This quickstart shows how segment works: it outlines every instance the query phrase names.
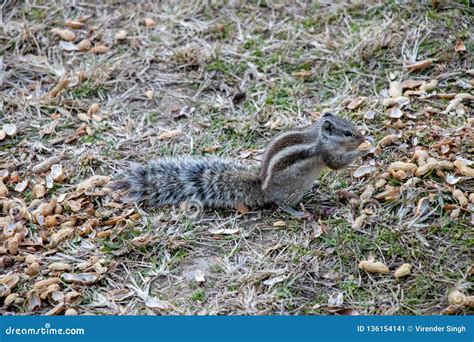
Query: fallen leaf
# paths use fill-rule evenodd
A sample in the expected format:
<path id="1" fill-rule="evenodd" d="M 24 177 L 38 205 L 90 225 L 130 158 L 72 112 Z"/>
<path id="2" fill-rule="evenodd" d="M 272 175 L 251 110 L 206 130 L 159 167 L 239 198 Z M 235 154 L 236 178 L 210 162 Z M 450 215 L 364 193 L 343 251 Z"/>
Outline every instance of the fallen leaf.
<path id="1" fill-rule="evenodd" d="M 161 300 L 155 297 L 150 297 L 145 301 L 145 305 L 150 308 L 164 310 L 168 310 L 173 309 L 174 306 L 169 302 L 164 300 Z"/>
<path id="2" fill-rule="evenodd" d="M 310 70 L 299 70 L 301 71 L 296 71 L 292 73 L 293 78 L 294 77 L 305 78 L 311 77 L 313 74 L 314 73 Z"/>
<path id="3" fill-rule="evenodd" d="M 240 232 L 240 230 L 239 228 L 236 228 L 232 229 L 209 229 L 209 233 L 213 234 L 214 235 L 231 235 L 236 234 Z"/>
<path id="4" fill-rule="evenodd" d="M 364 97 L 357 97 L 348 103 L 347 108 L 351 110 L 353 110 L 359 108 L 364 102 L 366 98 Z"/>
<path id="5" fill-rule="evenodd" d="M 401 84 L 402 89 L 412 89 L 420 87 L 421 85 L 425 83 L 425 81 L 421 80 L 417 80 L 410 79 L 403 81 Z"/>
<path id="6" fill-rule="evenodd" d="M 158 138 L 160 140 L 166 140 L 170 139 L 174 137 L 176 137 L 182 134 L 182 131 L 178 129 L 177 130 L 173 130 L 165 132 L 159 135 Z"/>
<path id="7" fill-rule="evenodd" d="M 288 277 L 285 275 L 281 275 L 272 278 L 266 279 L 268 280 L 263 281 L 263 284 L 268 286 L 272 286 L 279 283 L 283 282 Z"/>
<path id="8" fill-rule="evenodd" d="M 354 177 L 359 178 L 363 177 L 367 175 L 371 174 L 376 171 L 376 167 L 371 165 L 363 165 L 354 171 Z"/>
<path id="9" fill-rule="evenodd" d="M 408 65 L 405 66 L 406 69 L 411 72 L 422 70 L 428 67 L 433 63 L 433 59 L 426 59 L 428 60 L 419 61 L 415 63 Z"/>

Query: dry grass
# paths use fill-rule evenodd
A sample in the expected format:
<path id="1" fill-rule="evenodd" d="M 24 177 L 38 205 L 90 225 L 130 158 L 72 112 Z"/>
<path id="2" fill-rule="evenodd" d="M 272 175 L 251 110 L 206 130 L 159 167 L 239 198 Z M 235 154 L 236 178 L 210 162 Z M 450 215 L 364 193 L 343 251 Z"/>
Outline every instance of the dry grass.
<path id="1" fill-rule="evenodd" d="M 408 187 L 393 201 L 357 199 L 368 186 L 376 183 L 391 161 L 411 160 L 416 143 L 437 159 L 473 158 L 473 136 L 466 119 L 473 116 L 472 101 L 465 101 L 455 112 L 442 113 L 449 101 L 433 96 L 413 97 L 398 130 L 382 105 L 391 76 L 396 79 L 440 80 L 436 93 L 472 93 L 473 75 L 465 72 L 473 67 L 472 9 L 463 2 L 449 1 L 435 9 L 428 5 L 398 4 L 374 1 L 367 5 L 295 2 L 286 6 L 267 1 L 233 1 L 225 6 L 214 0 L 133 5 L 127 2 L 107 1 L 98 6 L 84 2 L 7 1 L 3 6 L 0 38 L 3 54 L 0 75 L 0 122 L 17 124 L 18 134 L 0 141 L 0 169 L 8 169 L 9 200 L 16 197 L 21 208 L 27 208 L 34 198 L 31 187 L 47 176 L 33 174 L 30 167 L 50 156 L 66 153 L 62 163 L 68 178 L 50 189 L 43 201 L 74 191 L 76 184 L 93 175 L 114 175 L 131 161 L 141 162 L 164 155 L 213 154 L 257 161 L 268 139 L 283 128 L 307 124 L 327 107 L 353 120 L 378 141 L 388 134 L 399 134 L 399 140 L 356 164 L 374 164 L 377 171 L 361 179 L 353 176 L 354 167 L 322 175 L 319 187 L 303 201 L 306 208 L 317 215 L 317 222 L 297 220 L 271 209 L 253 211 L 244 215 L 231 211 L 211 211 L 195 216 L 171 207 L 147 214 L 137 207 L 141 219 L 127 217 L 114 225 L 106 223 L 107 219 L 122 214 L 131 208 L 116 204 L 104 191 L 78 196 L 82 208 L 75 213 L 65 203 L 60 222 L 75 214 L 78 220 L 73 237 L 54 248 L 47 243 L 57 229 L 19 219 L 28 232 L 17 255 L 4 248 L 0 273 L 21 275 L 14 292 L 20 296 L 15 305 L 0 307 L 2 314 L 59 313 L 70 307 L 84 314 L 435 314 L 448 307 L 447 294 L 455 288 L 469 294 L 472 277 L 472 204 L 461 209 L 451 195 L 454 188 L 473 194 L 473 178 L 465 177 L 453 187 L 433 171 L 423 176 L 415 186 Z M 65 50 L 50 29 L 64 26 L 64 20 L 92 14 L 84 27 L 76 31 L 76 44 L 95 28 L 100 41 L 111 48 L 105 55 Z M 92 285 L 62 282 L 42 299 L 40 306 L 31 306 L 34 282 L 63 273 L 47 269 L 49 264 L 59 261 L 72 265 L 72 273 L 85 272 L 100 276 Z M 358 262 L 371 256 L 389 266 L 391 272 L 406 261 L 414 266 L 411 275 L 399 281 L 390 275 L 370 275 L 358 268 Z M 77 114 L 86 112 L 92 103 L 100 104 L 100 123 L 91 118 L 85 127 Z M 436 60 L 429 68 L 409 75 L 404 65 L 429 58 Z M 25 275 L 27 253 L 40 257 L 39 274 Z M 62 78 L 70 79 L 70 86 L 53 99 L 47 95 Z M 31 184 L 22 194 L 15 192 L 14 172 Z M 367 97 L 357 110 L 347 110 L 346 103 L 358 96 Z M 183 134 L 168 140 L 156 139 L 161 133 L 179 128 Z M 368 217 L 362 229 L 352 229 L 352 222 L 364 211 Z M 214 235 L 208 231 L 215 228 L 240 229 L 233 235 Z M 418 200 L 431 194 L 428 209 L 419 213 L 416 208 Z M 79 299 L 65 304 L 59 294 L 79 292 Z M 118 41 L 113 38 L 120 28 L 129 32 L 126 39 Z M 336 308 L 329 305 L 337 295 L 342 293 L 344 302 Z M 203 272 L 206 280 L 202 285 L 195 282 L 196 269 Z M 463 41 L 468 52 L 454 52 L 456 41 Z M 148 16 L 156 21 L 156 27 L 146 28 L 142 22 Z M 92 216 L 101 224 L 83 233 Z M 434 143 L 451 138 L 446 152 Z M 389 176 L 388 183 L 398 188 L 403 182 Z M 472 315 L 472 309 L 460 308 L 452 312 Z M 232 99 L 241 91 L 247 96 L 239 101 Z M 274 222 L 284 220 L 287 227 L 274 227 Z M 7 207 L 2 224 L 10 222 Z M 373 119 L 366 119 L 367 111 L 376 113 Z M 146 90 L 153 90 L 153 99 L 147 97 Z M 294 73 L 309 70 L 303 78 Z"/>

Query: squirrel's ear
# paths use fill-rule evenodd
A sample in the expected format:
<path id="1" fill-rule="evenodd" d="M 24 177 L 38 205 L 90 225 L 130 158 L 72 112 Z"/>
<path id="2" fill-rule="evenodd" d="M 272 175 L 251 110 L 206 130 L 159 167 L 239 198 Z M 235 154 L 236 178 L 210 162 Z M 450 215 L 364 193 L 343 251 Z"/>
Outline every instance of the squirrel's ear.
<path id="1" fill-rule="evenodd" d="M 334 117 L 334 115 L 332 114 L 333 113 L 327 112 L 323 114 L 323 117 Z"/>
<path id="2" fill-rule="evenodd" d="M 329 133 L 332 134 L 334 127 L 334 125 L 329 121 L 325 121 L 323 125 L 323 129 Z"/>

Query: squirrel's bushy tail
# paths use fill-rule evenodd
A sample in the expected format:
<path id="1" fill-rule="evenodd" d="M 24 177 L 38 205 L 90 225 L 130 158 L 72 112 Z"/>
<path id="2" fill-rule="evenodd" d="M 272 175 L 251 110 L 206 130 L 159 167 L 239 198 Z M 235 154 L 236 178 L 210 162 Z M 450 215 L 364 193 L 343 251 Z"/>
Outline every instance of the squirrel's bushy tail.
<path id="1" fill-rule="evenodd" d="M 165 205 L 178 205 L 184 202 L 200 205 L 204 207 L 223 207 L 234 208 L 241 203 L 251 206 L 260 206 L 264 204 L 264 196 L 256 169 L 242 164 L 233 160 L 211 157 L 170 157 L 151 161 L 145 165 L 135 165 L 122 174 L 121 179 L 108 186 L 113 190 L 127 190 L 126 199 L 144 204 L 150 207 L 157 207 Z"/>

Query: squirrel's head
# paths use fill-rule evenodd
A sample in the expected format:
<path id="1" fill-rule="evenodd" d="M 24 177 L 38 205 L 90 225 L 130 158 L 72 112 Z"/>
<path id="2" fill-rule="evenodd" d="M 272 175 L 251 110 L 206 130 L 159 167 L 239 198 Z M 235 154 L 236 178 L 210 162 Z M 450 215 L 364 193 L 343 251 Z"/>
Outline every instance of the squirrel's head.
<path id="1" fill-rule="evenodd" d="M 365 136 L 360 132 L 354 124 L 349 121 L 336 116 L 330 113 L 325 113 L 321 118 L 319 122 L 320 131 L 323 138 L 329 148 L 341 147 L 344 151 L 349 152 L 354 150 L 362 143 L 366 140 Z"/>

